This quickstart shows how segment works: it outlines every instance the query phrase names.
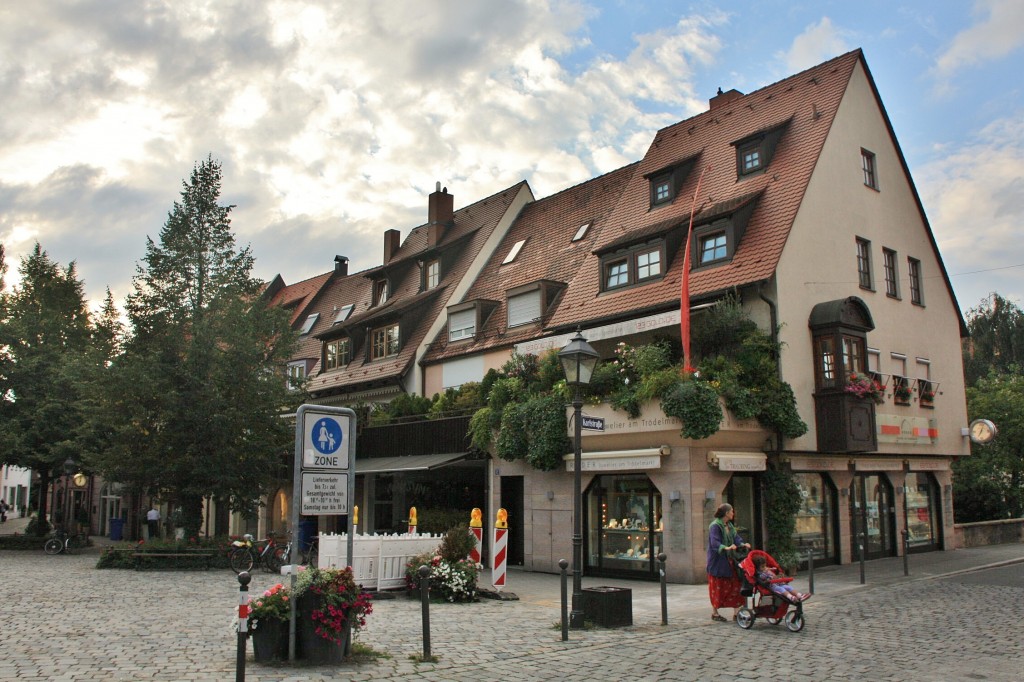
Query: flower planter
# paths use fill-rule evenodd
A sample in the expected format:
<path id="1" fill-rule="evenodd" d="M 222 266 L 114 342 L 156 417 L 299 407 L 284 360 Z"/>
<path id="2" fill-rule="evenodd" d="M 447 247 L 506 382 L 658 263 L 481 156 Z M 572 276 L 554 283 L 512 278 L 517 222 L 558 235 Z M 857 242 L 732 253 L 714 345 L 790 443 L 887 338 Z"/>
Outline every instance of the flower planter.
<path id="1" fill-rule="evenodd" d="M 255 622 L 255 627 L 250 635 L 253 643 L 254 661 L 262 663 L 287 659 L 288 653 L 288 621 L 281 620 L 276 618 L 266 618 Z"/>
<path id="2" fill-rule="evenodd" d="M 313 612 L 317 603 L 317 596 L 307 593 L 299 597 L 296 606 L 297 611 L 296 622 L 297 657 L 311 663 L 318 664 L 341 663 L 344 657 L 344 639 L 340 644 L 320 636 L 316 633 L 316 625 L 313 619 Z"/>

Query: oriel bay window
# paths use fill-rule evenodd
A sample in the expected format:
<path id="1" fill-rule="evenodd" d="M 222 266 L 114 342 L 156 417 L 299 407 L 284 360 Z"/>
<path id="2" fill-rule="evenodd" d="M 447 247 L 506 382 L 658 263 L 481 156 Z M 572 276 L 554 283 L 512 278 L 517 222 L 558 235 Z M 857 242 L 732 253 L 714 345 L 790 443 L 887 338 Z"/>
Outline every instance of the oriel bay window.
<path id="1" fill-rule="evenodd" d="M 388 326 L 375 329 L 371 331 L 371 360 L 376 360 L 395 355 L 397 355 L 399 350 L 399 326 L 397 323 Z"/>

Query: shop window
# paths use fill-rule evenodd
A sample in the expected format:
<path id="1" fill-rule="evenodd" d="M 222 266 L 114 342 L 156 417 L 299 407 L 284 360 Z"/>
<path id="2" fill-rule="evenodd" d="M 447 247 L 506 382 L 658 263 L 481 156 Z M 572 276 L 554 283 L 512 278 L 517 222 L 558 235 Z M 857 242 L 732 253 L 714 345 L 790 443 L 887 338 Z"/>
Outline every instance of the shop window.
<path id="1" fill-rule="evenodd" d="M 584 531 L 587 574 L 652 578 L 656 575 L 656 557 L 663 549 L 662 497 L 646 475 L 597 475 L 585 495 L 586 508 L 584 518 L 587 527 Z"/>
<path id="2" fill-rule="evenodd" d="M 754 475 L 734 474 L 725 488 L 723 499 L 734 507 L 735 514 L 734 525 L 743 539 L 754 547 L 763 547 L 763 540 L 761 529 L 761 501 L 760 478 Z"/>
<path id="3" fill-rule="evenodd" d="M 839 559 L 836 540 L 837 534 L 835 524 L 838 517 L 835 490 L 826 476 L 818 473 L 795 473 L 794 478 L 800 490 L 802 500 L 800 509 L 797 513 L 795 532 L 793 539 L 795 548 L 801 561 L 805 563 L 808 553 L 813 553 L 815 564 L 830 563 L 837 563 Z"/>
<path id="4" fill-rule="evenodd" d="M 912 472 L 907 474 L 905 492 L 906 525 L 908 532 L 908 542 L 910 551 L 931 551 L 939 548 L 941 531 L 939 491 L 933 476 L 926 472 Z"/>
<path id="5" fill-rule="evenodd" d="M 893 488 L 883 474 L 856 474 L 850 490 L 850 507 L 851 533 L 853 545 L 853 555 L 851 559 L 855 561 L 860 559 L 857 553 L 859 544 L 863 543 L 866 559 L 882 558 L 896 555 L 895 532 L 895 517 L 893 501 Z"/>

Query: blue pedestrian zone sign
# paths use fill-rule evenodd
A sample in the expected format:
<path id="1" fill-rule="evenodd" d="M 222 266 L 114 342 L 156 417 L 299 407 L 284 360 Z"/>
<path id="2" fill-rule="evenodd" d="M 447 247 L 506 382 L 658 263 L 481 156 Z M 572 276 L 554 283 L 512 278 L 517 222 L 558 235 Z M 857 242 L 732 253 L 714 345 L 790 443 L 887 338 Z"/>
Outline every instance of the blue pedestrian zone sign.
<path id="1" fill-rule="evenodd" d="M 348 449 L 341 421 L 345 421 L 347 426 L 348 419 L 334 415 L 317 414 L 310 412 L 303 415 L 304 426 L 303 453 L 303 468 L 318 469 L 348 469 Z"/>

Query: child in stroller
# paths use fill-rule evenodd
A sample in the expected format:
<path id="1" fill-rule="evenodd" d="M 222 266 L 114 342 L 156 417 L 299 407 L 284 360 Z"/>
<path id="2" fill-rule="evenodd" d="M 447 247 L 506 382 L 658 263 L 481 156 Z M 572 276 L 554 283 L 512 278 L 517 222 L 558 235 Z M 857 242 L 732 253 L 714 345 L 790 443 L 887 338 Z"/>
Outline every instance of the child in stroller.
<path id="1" fill-rule="evenodd" d="M 798 593 L 789 584 L 794 578 L 784 576 L 780 577 L 780 566 L 767 552 L 753 549 L 739 565 L 742 572 L 742 594 L 748 599 L 748 603 L 737 613 L 737 622 L 743 629 L 750 629 L 757 617 L 764 617 L 771 625 L 785 621 L 788 629 L 796 633 L 803 628 L 803 603 L 811 595 Z"/>

